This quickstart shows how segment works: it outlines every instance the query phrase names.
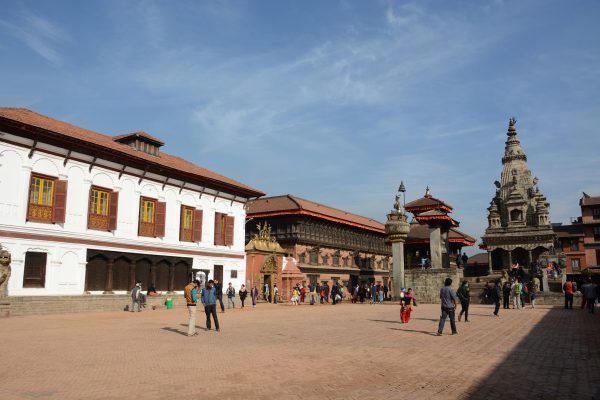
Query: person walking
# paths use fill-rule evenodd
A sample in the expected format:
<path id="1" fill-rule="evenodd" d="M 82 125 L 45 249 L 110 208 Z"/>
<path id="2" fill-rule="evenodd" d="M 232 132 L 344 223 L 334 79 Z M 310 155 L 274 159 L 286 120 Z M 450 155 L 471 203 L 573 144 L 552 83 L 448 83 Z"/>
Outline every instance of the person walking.
<path id="1" fill-rule="evenodd" d="M 216 294 L 217 299 L 220 304 L 220 307 L 223 314 L 225 311 L 225 309 L 223 301 L 223 288 L 221 283 L 216 279 L 214 281 L 214 286 Z"/>
<path id="2" fill-rule="evenodd" d="M 463 281 L 461 286 L 457 292 L 457 296 L 460 301 L 461 305 L 461 311 L 459 315 L 458 320 L 460 323 L 463 313 L 465 316 L 465 322 L 469 322 L 468 319 L 468 313 L 470 302 L 470 294 L 469 285 L 467 281 Z"/>
<path id="3" fill-rule="evenodd" d="M 134 287 L 131 292 L 131 298 L 132 300 L 131 305 L 130 312 L 134 312 L 136 304 L 139 312 L 143 311 L 142 310 L 142 294 L 141 281 L 137 281 Z"/>
<path id="4" fill-rule="evenodd" d="M 581 290 L 584 297 L 586 301 L 587 307 L 590 313 L 594 313 L 595 305 L 596 300 L 598 296 L 598 286 L 589 279 L 582 287 Z"/>
<path id="5" fill-rule="evenodd" d="M 513 297 L 513 309 L 521 309 L 521 303 L 520 298 L 522 290 L 522 286 L 520 280 L 517 278 L 515 282 L 512 287 Z"/>
<path id="6" fill-rule="evenodd" d="M 239 296 L 241 304 L 241 308 L 244 308 L 244 302 L 247 296 L 247 290 L 244 284 L 242 284 L 240 289 L 239 292 Z"/>
<path id="7" fill-rule="evenodd" d="M 211 331 L 211 315 L 214 322 L 216 331 L 219 332 L 220 330 L 216 309 L 217 295 L 218 294 L 213 280 L 209 280 L 207 286 L 208 287 L 203 288 L 201 294 L 201 301 L 204 306 L 206 317 L 206 328 Z"/>
<path id="8" fill-rule="evenodd" d="M 314 305 L 317 301 L 317 285 L 315 284 L 310 284 L 309 287 L 310 305 Z"/>
<path id="9" fill-rule="evenodd" d="M 495 317 L 499 317 L 500 302 L 501 292 L 500 294 L 500 289 L 498 281 L 495 281 L 493 286 L 491 290 L 490 297 L 495 306 L 494 313 Z"/>
<path id="10" fill-rule="evenodd" d="M 407 292 L 402 296 L 400 301 L 401 305 L 400 318 L 401 316 L 401 323 L 407 323 L 410 321 L 410 317 L 412 312 L 412 305 L 417 306 L 416 298 L 411 288 L 408 288 Z"/>
<path id="11" fill-rule="evenodd" d="M 252 307 L 255 308 L 256 306 L 257 301 L 259 294 L 259 292 L 257 287 L 256 285 L 252 291 Z"/>
<path id="12" fill-rule="evenodd" d="M 510 281 L 506 281 L 503 286 L 502 290 L 503 298 L 503 308 L 506 309 L 510 309 L 511 284 Z"/>
<path id="13" fill-rule="evenodd" d="M 300 302 L 304 303 L 305 301 L 305 300 L 307 289 L 304 283 L 303 283 L 301 288 L 300 291 Z"/>
<path id="14" fill-rule="evenodd" d="M 455 311 L 456 305 L 458 300 L 454 291 L 451 287 L 452 283 L 452 279 L 447 277 L 444 283 L 444 287 L 440 289 L 441 311 L 441 315 L 438 327 L 437 335 L 440 336 L 442 335 L 446 319 L 449 318 L 450 320 L 452 335 L 457 335 L 458 333 L 456 328 L 455 315 Z"/>
<path id="15" fill-rule="evenodd" d="M 291 300 L 292 305 L 299 305 L 299 297 L 300 295 L 297 286 L 294 286 L 294 289 L 293 287 L 290 301 Z"/>
<path id="16" fill-rule="evenodd" d="M 278 302 L 279 289 L 278 289 L 276 284 L 274 284 L 273 291 L 273 300 L 274 304 L 277 304 Z"/>
<path id="17" fill-rule="evenodd" d="M 463 254 L 461 258 L 462 263 L 462 267 L 465 269 L 466 269 L 468 261 L 468 257 L 464 251 Z"/>
<path id="18" fill-rule="evenodd" d="M 197 290 L 198 290 L 199 282 L 198 280 L 194 280 L 184 287 L 184 291 L 187 307 L 189 315 L 188 322 L 188 329 L 187 336 L 189 337 L 197 335 L 196 328 L 196 321 L 198 293 Z"/>
<path id="19" fill-rule="evenodd" d="M 226 291 L 226 292 L 228 303 L 227 309 L 233 308 L 235 308 L 234 297 L 235 299 L 235 290 L 231 282 L 230 282 Z"/>
<path id="20" fill-rule="evenodd" d="M 264 300 L 269 303 L 270 303 L 270 292 L 269 285 L 270 284 L 266 283 L 264 285 L 264 290 L 263 292 L 264 296 Z"/>
<path id="21" fill-rule="evenodd" d="M 572 280 L 569 276 L 566 282 L 564 283 L 563 288 L 565 300 L 564 307 L 566 309 L 572 309 L 573 307 L 573 298 L 574 290 Z"/>

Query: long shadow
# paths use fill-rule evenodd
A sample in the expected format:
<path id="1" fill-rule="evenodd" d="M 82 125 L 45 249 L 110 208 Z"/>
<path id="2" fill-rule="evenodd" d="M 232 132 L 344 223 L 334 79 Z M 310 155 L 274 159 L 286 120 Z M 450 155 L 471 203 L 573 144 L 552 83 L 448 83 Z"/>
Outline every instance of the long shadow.
<path id="1" fill-rule="evenodd" d="M 208 331 L 208 329 L 206 327 L 202 326 L 195 325 L 197 326 L 194 326 L 198 329 L 206 331 Z M 186 324 L 180 324 L 180 326 L 188 328 L 187 327 L 189 326 Z"/>
<path id="2" fill-rule="evenodd" d="M 162 330 L 168 331 L 174 333 L 181 334 L 179 335 L 187 336 L 187 333 L 179 330 L 175 328 L 169 327 L 163 327 Z"/>
<path id="3" fill-rule="evenodd" d="M 429 331 L 418 330 L 408 329 L 393 328 L 389 328 L 389 329 L 399 331 L 407 332 L 420 333 L 425 334 L 431 336 L 436 336 L 436 333 Z"/>
<path id="4" fill-rule="evenodd" d="M 543 399 L 600 399 L 600 325 L 600 317 L 580 310 L 565 310 L 561 308 L 552 308 L 533 328 L 481 382 L 467 389 L 467 393 L 462 399 Z"/>
<path id="5" fill-rule="evenodd" d="M 384 320 L 370 319 L 369 321 L 375 322 L 392 323 L 397 324 L 401 324 L 401 322 L 400 321 L 388 320 Z"/>

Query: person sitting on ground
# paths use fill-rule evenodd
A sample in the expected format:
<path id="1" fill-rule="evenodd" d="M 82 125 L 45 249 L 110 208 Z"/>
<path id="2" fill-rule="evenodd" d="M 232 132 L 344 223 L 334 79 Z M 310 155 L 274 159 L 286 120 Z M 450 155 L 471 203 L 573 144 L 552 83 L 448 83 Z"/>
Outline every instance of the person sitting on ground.
<path id="1" fill-rule="evenodd" d="M 152 283 L 149 287 L 147 291 L 147 295 L 152 297 L 159 296 L 163 293 L 159 292 L 157 292 L 154 283 Z"/>

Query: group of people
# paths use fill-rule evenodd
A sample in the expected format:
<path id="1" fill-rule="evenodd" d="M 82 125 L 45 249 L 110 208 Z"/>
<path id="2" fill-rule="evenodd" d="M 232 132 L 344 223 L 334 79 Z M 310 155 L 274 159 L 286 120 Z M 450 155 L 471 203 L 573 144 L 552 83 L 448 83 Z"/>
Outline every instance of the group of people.
<path id="1" fill-rule="evenodd" d="M 581 309 L 585 309 L 587 308 L 590 313 L 594 313 L 596 303 L 597 303 L 600 296 L 598 285 L 588 278 L 579 290 L 581 292 Z M 573 304 L 574 295 L 578 290 L 577 282 L 571 280 L 571 278 L 567 278 L 567 280 L 563 286 L 563 290 L 565 297 L 564 309 L 573 309 Z"/>

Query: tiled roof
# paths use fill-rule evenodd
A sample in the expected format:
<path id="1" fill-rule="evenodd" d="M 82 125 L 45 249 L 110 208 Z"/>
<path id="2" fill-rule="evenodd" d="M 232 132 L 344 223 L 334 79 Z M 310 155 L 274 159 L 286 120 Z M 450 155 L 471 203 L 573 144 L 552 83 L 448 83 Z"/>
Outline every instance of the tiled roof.
<path id="1" fill-rule="evenodd" d="M 580 237 L 584 236 L 584 224 L 570 224 L 568 225 L 553 225 L 552 228 L 553 230 L 559 238 L 564 237 Z"/>
<path id="2" fill-rule="evenodd" d="M 232 189 L 239 189 L 250 197 L 261 196 L 265 194 L 258 190 L 234 180 L 201 167 L 179 157 L 173 156 L 163 152 L 158 156 L 151 155 L 134 149 L 127 145 L 113 141 L 114 137 L 79 127 L 32 111 L 24 108 L 0 108 L 0 121 L 13 121 L 48 131 L 60 136 L 71 138 L 95 145 L 131 158 L 140 159 L 146 162 L 193 175 L 208 184 L 212 182 L 223 184 Z M 147 135 L 155 140 L 152 136 Z"/>
<path id="3" fill-rule="evenodd" d="M 467 264 L 471 265 L 476 263 L 480 265 L 485 265 L 489 263 L 488 254 L 489 253 L 478 253 L 468 258 L 467 263 Z"/>
<path id="4" fill-rule="evenodd" d="M 407 242 L 414 241 L 428 241 L 430 237 L 430 233 L 433 229 L 428 226 L 429 225 L 415 223 L 411 223 L 410 228 L 407 239 Z M 452 228 L 449 231 L 449 241 L 460 241 L 475 244 L 476 240 L 472 237 L 456 229 Z"/>
<path id="5" fill-rule="evenodd" d="M 583 206 L 600 205 L 600 196 L 590 196 L 584 193 L 584 194 L 580 201 L 580 205 Z"/>
<path id="6" fill-rule="evenodd" d="M 438 208 L 445 208 L 448 212 L 452 212 L 452 206 L 436 198 L 432 197 L 423 197 L 419 199 L 414 200 L 406 204 L 405 207 L 406 210 L 412 213 L 419 210 L 430 210 Z"/>
<path id="7" fill-rule="evenodd" d="M 293 214 L 298 214 L 311 215 L 318 218 L 322 218 L 359 227 L 384 233 L 386 227 L 381 222 L 365 217 L 334 208 L 291 195 L 284 195 L 280 196 L 261 198 L 251 202 L 247 213 L 248 217 L 254 217 Z"/>

